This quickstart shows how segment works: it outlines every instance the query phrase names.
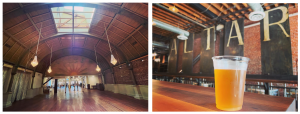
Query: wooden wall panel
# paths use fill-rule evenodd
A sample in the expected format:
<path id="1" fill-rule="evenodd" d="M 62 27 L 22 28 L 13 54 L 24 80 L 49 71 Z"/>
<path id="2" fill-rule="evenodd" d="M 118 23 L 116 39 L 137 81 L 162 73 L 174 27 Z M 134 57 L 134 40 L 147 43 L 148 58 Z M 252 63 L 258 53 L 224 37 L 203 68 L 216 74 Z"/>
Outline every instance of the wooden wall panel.
<path id="1" fill-rule="evenodd" d="M 286 6 L 282 6 L 280 7 L 274 8 L 265 12 L 266 16 L 269 16 L 264 18 L 265 19 L 260 21 L 261 25 L 260 24 L 261 29 L 260 30 L 265 32 L 261 32 L 261 55 L 262 61 L 261 59 L 262 67 L 262 74 L 279 75 L 293 75 L 292 58 L 291 47 L 290 28 L 289 24 L 288 7 Z M 279 22 L 279 24 L 273 24 L 272 26 L 272 23 L 277 23 L 275 22 Z M 269 34 L 269 39 L 268 37 Z"/>
<path id="2" fill-rule="evenodd" d="M 212 58 L 215 54 L 215 41 L 214 43 L 215 35 L 215 30 L 213 26 L 212 28 L 208 28 L 201 32 L 201 41 L 200 62 L 200 73 L 203 74 L 213 74 L 214 72 L 214 70 Z M 208 43 L 209 41 L 209 45 L 208 47 Z"/>
<path id="3" fill-rule="evenodd" d="M 224 26 L 225 31 L 224 50 L 224 55 L 228 55 L 243 56 L 244 54 L 244 44 L 243 46 L 244 38 L 244 18 L 240 18 L 234 21 L 230 21 L 225 23 L 225 28 Z M 228 42 L 229 38 L 231 38 L 230 41 L 231 42 Z"/>
<path id="4" fill-rule="evenodd" d="M 187 40 L 184 41 L 183 51 L 182 64 L 182 71 L 185 75 L 186 74 L 192 73 L 193 69 L 193 48 L 195 33 L 190 33 L 190 34 Z"/>
<path id="5" fill-rule="evenodd" d="M 176 73 L 177 71 L 177 64 L 178 52 L 179 40 L 177 39 L 171 39 L 170 42 L 170 47 L 169 45 L 170 49 L 169 56 L 168 61 L 169 59 L 168 64 L 168 73 Z"/>

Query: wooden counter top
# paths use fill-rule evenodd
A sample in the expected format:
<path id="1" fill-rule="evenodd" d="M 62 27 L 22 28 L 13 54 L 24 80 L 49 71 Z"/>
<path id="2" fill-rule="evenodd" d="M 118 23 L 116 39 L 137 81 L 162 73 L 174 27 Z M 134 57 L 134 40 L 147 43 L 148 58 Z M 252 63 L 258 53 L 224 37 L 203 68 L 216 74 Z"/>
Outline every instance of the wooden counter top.
<path id="1" fill-rule="evenodd" d="M 204 87 L 193 85 L 162 81 L 156 80 L 152 80 L 153 84 L 153 89 L 152 87 L 153 95 L 153 111 L 223 111 L 216 108 L 215 99 L 215 89 L 210 87 Z M 245 92 L 244 97 L 244 101 L 243 108 L 239 111 L 295 111 L 296 107 L 295 106 L 295 102 L 294 98 L 289 98 L 259 94 L 255 93 Z"/>

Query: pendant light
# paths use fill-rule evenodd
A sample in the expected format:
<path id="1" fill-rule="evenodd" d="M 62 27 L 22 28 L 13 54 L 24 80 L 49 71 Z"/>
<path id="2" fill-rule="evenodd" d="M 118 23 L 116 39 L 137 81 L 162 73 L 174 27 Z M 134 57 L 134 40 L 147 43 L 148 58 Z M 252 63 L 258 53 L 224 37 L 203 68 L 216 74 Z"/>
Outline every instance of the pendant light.
<path id="1" fill-rule="evenodd" d="M 105 25 L 104 23 L 104 26 L 107 38 L 110 50 L 111 54 L 111 62 L 114 66 L 117 62 L 117 61 L 114 57 L 112 53 L 111 48 L 108 37 L 107 32 Z"/>
<path id="2" fill-rule="evenodd" d="M 32 62 L 31 63 L 32 66 L 35 67 L 38 65 L 37 54 L 38 47 L 41 34 L 42 24 L 41 25 L 40 32 L 39 33 L 39 37 L 37 45 L 36 53 L 34 58 Z"/>
<path id="3" fill-rule="evenodd" d="M 48 69 L 48 73 L 51 73 L 52 72 L 51 65 L 52 53 L 52 46 L 51 48 L 51 52 L 50 61 L 50 65 Z"/>
<path id="4" fill-rule="evenodd" d="M 95 50 L 96 46 L 95 44 L 94 48 L 96 60 L 97 68 L 96 66 L 96 71 L 99 72 L 101 71 L 100 66 L 99 68 L 97 60 L 96 49 Z"/>
<path id="5" fill-rule="evenodd" d="M 178 12 L 178 8 L 175 7 L 175 5 L 172 7 L 173 6 L 169 7 L 169 11 L 170 10 L 173 12 L 177 13 Z"/>

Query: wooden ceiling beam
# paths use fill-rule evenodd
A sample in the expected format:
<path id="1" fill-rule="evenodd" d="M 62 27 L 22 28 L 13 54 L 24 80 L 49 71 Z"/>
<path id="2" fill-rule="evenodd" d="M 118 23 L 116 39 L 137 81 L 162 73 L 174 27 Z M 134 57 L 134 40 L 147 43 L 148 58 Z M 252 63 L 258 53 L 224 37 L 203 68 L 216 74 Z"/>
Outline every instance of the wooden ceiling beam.
<path id="1" fill-rule="evenodd" d="M 243 9 L 242 8 L 239 4 L 235 3 L 231 3 L 239 10 Z M 241 11 L 241 12 L 249 21 L 249 14 L 246 14 L 245 11 Z"/>
<path id="2" fill-rule="evenodd" d="M 228 5 L 227 3 L 222 3 L 222 5 L 224 5 L 226 8 L 229 9 L 229 11 L 231 11 L 232 13 L 234 13 L 232 16 L 232 17 L 230 17 L 231 19 L 233 17 L 235 18 L 238 19 L 239 17 L 237 15 L 239 15 L 238 13 L 234 13 L 236 11 L 234 10 L 235 9 Z M 229 14 L 231 14 L 229 13 Z M 229 9 L 230 8 L 230 9 Z"/>
<path id="3" fill-rule="evenodd" d="M 140 56 L 141 55 L 135 47 L 127 40 L 127 41 L 131 46 L 131 47 L 135 49 L 135 50 L 139 55 Z"/>
<path id="4" fill-rule="evenodd" d="M 207 20 L 208 19 L 204 18 L 197 13 L 196 12 L 192 12 L 191 10 L 186 7 L 189 5 L 183 6 L 181 4 L 173 3 L 175 6 L 179 8 L 192 15 L 195 17 L 196 17 L 200 19 L 200 23 L 203 23 L 207 21 Z"/>
<path id="5" fill-rule="evenodd" d="M 191 16 L 190 14 L 183 12 L 185 11 L 180 10 L 177 12 L 185 16 L 186 16 L 186 17 L 198 22 L 198 19 L 195 18 L 195 16 Z M 164 5 L 168 7 L 171 7 L 172 5 L 165 3 L 161 3 Z M 206 24 L 205 21 L 201 21 L 203 20 L 199 21 L 201 23 Z M 179 7 L 179 6 L 178 5 L 178 7 Z"/>
<path id="6" fill-rule="evenodd" d="M 30 16 L 25 10 L 23 10 L 30 21 L 35 28 L 37 32 L 38 31 L 40 34 L 41 32 L 40 31 Z M 20 2 L 19 5 L 22 9 L 23 7 L 23 6 Z M 43 38 L 44 38 L 42 34 L 39 35 Z M 50 50 L 51 50 L 49 46 L 47 45 L 49 49 Z M 40 29 L 42 29 L 41 27 Z"/>
<path id="7" fill-rule="evenodd" d="M 3 58 L 7 55 L 14 45 L 18 43 L 16 42 L 15 42 L 4 55 Z"/>
<path id="8" fill-rule="evenodd" d="M 19 34 L 27 30 L 33 26 L 34 25 L 30 26 L 14 34 L 14 36 Z M 30 34 L 30 33 L 29 32 L 29 34 Z M 21 39 L 21 38 L 20 37 L 20 39 Z"/>
<path id="9" fill-rule="evenodd" d="M 189 21 L 182 18 L 178 16 L 163 10 L 155 6 L 153 6 L 153 10 L 154 8 L 153 12 L 161 15 L 165 15 L 170 18 L 175 18 L 173 19 L 179 20 L 187 24 L 192 22 L 189 22 Z"/>
<path id="10" fill-rule="evenodd" d="M 9 31 L 4 30 L 2 31 L 11 37 L 9 38 L 11 38 L 20 44 L 27 49 L 29 48 L 26 46 L 18 40 L 16 39 L 18 38 L 16 38 L 12 35 L 9 33 L 7 32 Z M 31 50 L 30 52 L 34 54 Z"/>
<path id="11" fill-rule="evenodd" d="M 204 19 L 201 20 L 207 21 L 211 19 L 212 18 L 210 18 L 198 11 L 197 11 L 191 7 L 189 6 L 185 3 L 180 3 L 180 5 L 181 5 L 188 9 L 192 12 L 197 13 L 195 14 L 201 15 L 199 16 Z"/>
<path id="12" fill-rule="evenodd" d="M 219 3 L 211 3 L 212 5 L 224 14 L 225 14 L 225 15 L 229 13 L 228 10 L 227 11 L 225 7 L 224 9 L 224 5 L 220 5 Z M 228 16 L 232 19 L 230 20 L 235 20 L 236 18 L 234 16 L 230 15 Z"/>
<path id="13" fill-rule="evenodd" d="M 147 38 L 139 31 L 138 30 L 139 35 L 140 33 L 144 39 L 145 37 L 145 41 L 146 39 L 148 43 L 148 38 Z"/>
<path id="14" fill-rule="evenodd" d="M 129 52 L 132 57 L 134 57 L 134 55 L 133 55 L 131 50 L 130 52 L 126 46 L 124 46 L 124 43 L 123 45 L 122 43 L 123 47 L 125 47 L 125 49 Z"/>
<path id="15" fill-rule="evenodd" d="M 143 46 L 135 37 L 131 36 L 133 39 L 134 37 L 134 39 L 144 50 L 145 51 L 149 51 L 147 50 L 143 47 Z"/>
<path id="16" fill-rule="evenodd" d="M 145 24 L 142 24 L 130 34 L 124 39 L 119 43 L 116 45 L 119 46 L 124 42 L 127 40 L 134 34 L 143 27 L 145 27 L 143 26 L 147 23 L 143 23 Z M 143 49 L 145 48 L 140 44 Z M 112 53 L 114 50 L 116 49 L 112 49 Z M 138 41 L 137 40 L 137 42 L 138 42 Z M 147 51 L 147 50 L 146 49 L 146 51 Z"/>
<path id="17" fill-rule="evenodd" d="M 9 60 L 9 61 L 12 60 L 12 59 L 22 46 L 20 45 L 18 49 L 17 48 L 17 52 L 16 50 L 15 52 L 11 57 Z M 3 57 L 5 57 L 4 55 Z"/>
<path id="18" fill-rule="evenodd" d="M 28 19 L 25 20 L 15 25 L 13 25 L 13 26 L 6 29 L 8 31 L 13 28 L 19 26 L 19 25 L 29 21 Z"/>
<path id="19" fill-rule="evenodd" d="M 119 46 L 120 45 L 127 40 L 134 34 L 143 27 L 144 27 L 144 24 L 142 24 L 137 28 L 130 34 L 124 39 L 119 43 L 116 45 Z"/>

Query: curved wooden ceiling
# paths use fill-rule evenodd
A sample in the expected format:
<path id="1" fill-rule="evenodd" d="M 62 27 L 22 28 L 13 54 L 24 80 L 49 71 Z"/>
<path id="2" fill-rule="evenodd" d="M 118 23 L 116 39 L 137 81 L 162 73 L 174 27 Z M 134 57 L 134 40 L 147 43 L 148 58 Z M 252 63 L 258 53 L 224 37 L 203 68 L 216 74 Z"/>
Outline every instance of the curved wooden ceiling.
<path id="1" fill-rule="evenodd" d="M 107 33 L 111 44 L 113 53 L 116 59 L 118 59 L 121 63 L 147 54 L 148 46 L 148 29 L 147 25 L 148 21 L 148 4 L 144 3 L 103 3 L 99 4 L 81 3 L 68 3 L 64 4 L 60 3 L 3 3 L 3 61 L 15 64 L 25 67 L 27 62 L 31 60 L 35 53 L 39 35 L 38 35 L 42 22 L 43 24 L 41 37 L 38 50 L 38 59 L 40 64 L 43 61 L 50 61 L 45 59 L 49 56 L 51 47 L 53 47 L 53 52 L 67 52 L 63 50 L 69 49 L 69 55 L 78 55 L 87 56 L 92 59 L 95 58 L 95 54 L 84 54 L 94 52 L 94 46 L 96 46 L 97 53 L 105 60 L 108 61 L 103 63 L 102 69 L 108 68 L 113 65 L 110 62 L 110 52 L 105 32 L 105 28 L 107 29 Z M 94 7 L 95 11 L 88 33 L 58 33 L 54 21 L 51 9 L 52 7 L 73 6 Z M 52 56 L 55 58 L 59 58 L 66 55 L 58 54 Z M 28 68 L 33 69 L 28 62 Z"/>
<path id="2" fill-rule="evenodd" d="M 245 18 L 245 20 L 250 20 L 248 19 L 250 12 L 251 14 L 252 10 L 248 5 L 247 3 L 155 3 L 152 8 L 153 10 L 153 15 L 152 13 L 153 18 L 166 23 L 172 25 L 176 27 L 179 25 L 179 28 L 186 30 L 190 32 L 199 32 L 205 28 L 199 25 L 200 24 L 195 24 L 195 22 L 205 25 L 207 27 L 213 26 L 223 22 L 239 19 L 237 18 Z M 176 35 L 176 34 L 169 31 L 163 30 L 163 31 L 157 27 L 153 27 L 153 33 L 167 37 L 170 37 Z M 287 4 L 285 3 L 262 3 L 264 10 L 267 10 L 276 7 L 281 6 Z M 176 14 L 168 9 L 168 8 L 172 6 L 175 6 L 179 10 L 177 14 Z M 288 3 L 290 8 L 291 7 L 297 7 L 297 3 Z M 194 22 L 191 21 L 196 21 Z"/>

